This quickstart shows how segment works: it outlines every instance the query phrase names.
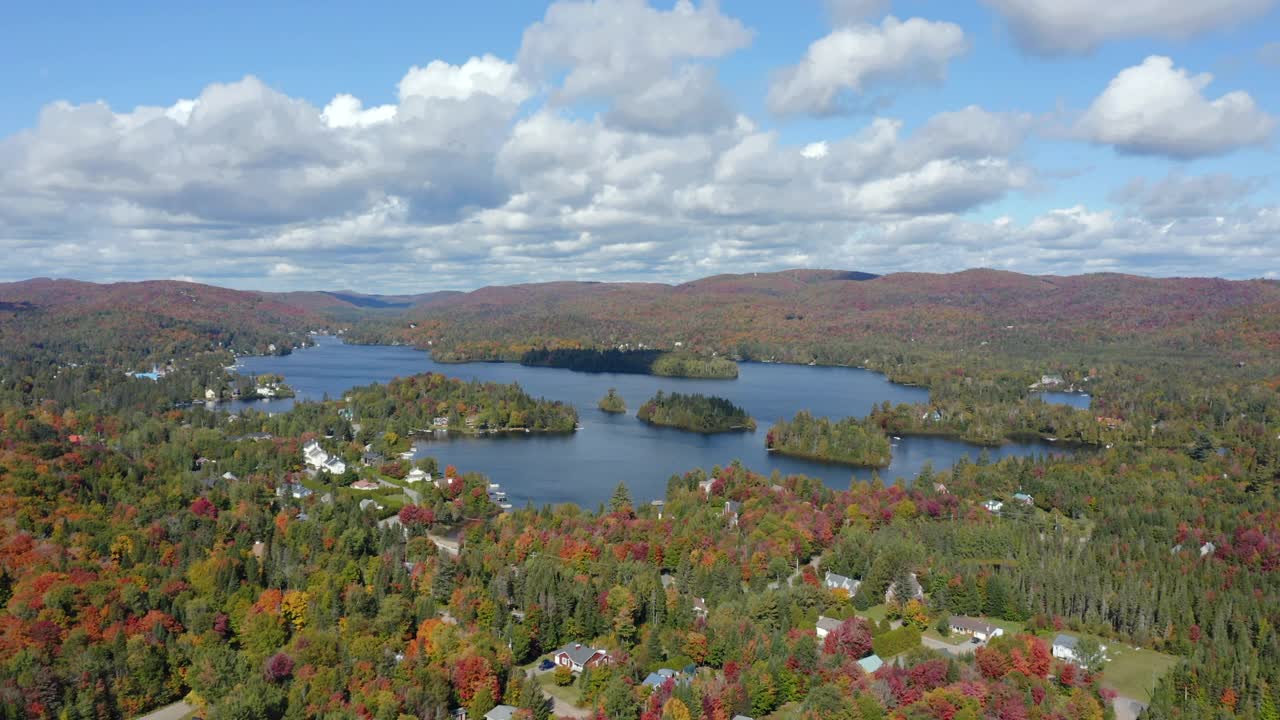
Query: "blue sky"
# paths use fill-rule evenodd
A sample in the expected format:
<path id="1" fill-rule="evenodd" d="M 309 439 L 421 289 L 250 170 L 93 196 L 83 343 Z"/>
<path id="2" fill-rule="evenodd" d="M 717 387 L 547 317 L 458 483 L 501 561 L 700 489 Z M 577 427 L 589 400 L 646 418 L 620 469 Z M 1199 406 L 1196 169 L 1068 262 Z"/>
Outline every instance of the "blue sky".
<path id="1" fill-rule="evenodd" d="M 640 0 L 387 4 L 371 10 L 346 3 L 221 3 L 175 15 L 159 4 L 56 3 L 8 8 L 0 43 L 0 247 L 10 257 L 0 281 L 47 275 L 107 281 L 175 277 L 245 288 L 335 288 L 397 292 L 557 279 L 681 281 L 708 274 L 820 265 L 883 272 L 987 266 L 1034 273 L 1125 272 L 1275 278 L 1280 271 L 1280 197 L 1274 143 L 1280 108 L 1280 3 L 1275 0 L 1056 2 L 1049 0 L 646 3 Z"/>

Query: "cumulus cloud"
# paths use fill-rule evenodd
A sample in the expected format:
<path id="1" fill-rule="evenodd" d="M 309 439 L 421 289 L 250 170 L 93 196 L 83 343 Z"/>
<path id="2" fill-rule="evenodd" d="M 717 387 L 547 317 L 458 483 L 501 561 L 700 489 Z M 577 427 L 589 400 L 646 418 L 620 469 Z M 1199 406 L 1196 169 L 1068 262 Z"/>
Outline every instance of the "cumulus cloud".
<path id="1" fill-rule="evenodd" d="M 644 131 L 665 132 L 710 127 L 731 117 L 712 71 L 690 63 L 723 57 L 749 45 L 754 34 L 738 20 L 722 14 L 714 1 L 695 6 L 690 0 L 680 0 L 669 10 L 654 9 L 644 0 L 562 0 L 551 5 L 542 20 L 525 29 L 517 64 L 528 76 L 545 83 L 564 75 L 551 97 L 560 104 L 590 99 L 612 104 L 609 121 L 622 127 Z"/>
<path id="2" fill-rule="evenodd" d="M 1195 0 L 1188 2 L 1170 2 L 1166 0 L 1073 0 L 1069 3 L 1058 0 L 982 0 L 1005 18 L 1016 40 L 1023 49 L 1041 55 L 1084 54 L 1111 40 L 1133 37 L 1186 38 L 1205 32 L 1229 27 L 1260 16 L 1276 5 L 1276 0 Z"/>
<path id="3" fill-rule="evenodd" d="M 1078 121 L 1076 129 L 1084 137 L 1100 144 L 1109 144 L 1125 154 L 1158 155 L 1180 159 L 1222 154 L 1243 147 L 1267 142 L 1275 127 L 1275 119 L 1259 109 L 1249 93 L 1234 90 L 1212 100 L 1203 93 L 1214 78 L 1209 74 L 1190 75 L 1185 69 L 1176 68 L 1169 57 L 1150 56 L 1141 64 L 1121 71 Z"/>
<path id="4" fill-rule="evenodd" d="M 968 42 L 962 29 L 952 23 L 913 18 L 903 21 L 889 16 L 880 25 L 862 24 L 841 27 L 811 44 L 800 62 L 779 72 L 771 83 L 767 100 L 770 111 L 780 114 L 806 113 L 824 115 L 847 113 L 852 110 L 848 95 L 858 95 L 885 83 L 921 83 L 938 82 L 945 78 L 948 64 L 967 50 Z"/>

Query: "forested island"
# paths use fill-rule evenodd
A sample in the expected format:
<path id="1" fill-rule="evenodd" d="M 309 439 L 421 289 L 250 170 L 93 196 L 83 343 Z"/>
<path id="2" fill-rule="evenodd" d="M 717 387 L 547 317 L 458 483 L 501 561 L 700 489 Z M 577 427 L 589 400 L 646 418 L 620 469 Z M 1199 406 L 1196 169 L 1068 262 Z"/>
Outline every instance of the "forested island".
<path id="1" fill-rule="evenodd" d="M 816 418 L 806 411 L 800 411 L 790 420 L 781 420 L 770 428 L 766 437 L 766 448 L 784 455 L 864 467 L 887 467 L 893 457 L 889 437 L 873 422 L 851 417 L 833 421 L 827 418 Z"/>
<path id="2" fill-rule="evenodd" d="M 486 382 L 468 382 L 432 372 L 405 378 L 398 378 L 384 385 L 378 384 L 354 389 L 348 394 L 346 405 L 352 416 L 360 421 L 406 436 L 412 433 L 443 429 L 452 432 L 490 432 L 520 430 L 544 432 L 573 432 L 578 422 L 577 412 L 572 406 L 561 402 L 532 398 L 517 385 Z"/>
<path id="3" fill-rule="evenodd" d="M 716 379 L 732 379 L 738 376 L 737 364 L 730 359 L 696 355 L 692 353 L 655 350 L 583 349 L 560 349 L 529 350 L 520 357 L 520 363 L 529 366 L 562 368 L 582 372 L 604 372 L 652 375 L 674 377 Z"/>
<path id="4" fill-rule="evenodd" d="M 610 388 L 605 396 L 599 401 L 598 406 L 602 411 L 615 414 L 621 414 L 627 411 L 625 400 L 618 394 L 614 388 Z"/>
<path id="5" fill-rule="evenodd" d="M 756 423 L 744 409 L 723 398 L 698 394 L 665 393 L 661 391 L 641 406 L 637 413 L 638 418 L 651 424 L 672 427 L 693 432 L 712 433 L 756 430 Z"/>

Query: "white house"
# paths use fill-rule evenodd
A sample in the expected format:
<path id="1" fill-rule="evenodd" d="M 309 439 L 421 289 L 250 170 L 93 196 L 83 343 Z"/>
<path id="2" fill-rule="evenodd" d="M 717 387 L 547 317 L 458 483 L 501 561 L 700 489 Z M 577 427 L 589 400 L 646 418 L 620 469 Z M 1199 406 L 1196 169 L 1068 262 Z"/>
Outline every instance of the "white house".
<path id="1" fill-rule="evenodd" d="M 831 590 L 844 590 L 851 596 L 857 593 L 861 582 L 836 573 L 826 572 L 824 580 L 825 587 Z"/>
<path id="2" fill-rule="evenodd" d="M 405 478 L 406 482 L 413 484 L 420 482 L 431 482 L 432 479 L 430 474 L 419 468 L 414 468 L 409 472 Z"/>
<path id="3" fill-rule="evenodd" d="M 819 640 L 825 639 L 829 634 L 837 629 L 840 625 L 842 621 L 835 619 L 822 616 L 818 617 L 815 628 L 816 635 Z"/>
<path id="4" fill-rule="evenodd" d="M 314 440 L 310 440 L 303 447 L 303 456 L 305 464 L 317 471 L 323 470 L 332 474 L 345 474 L 346 467 L 343 461 L 330 455 Z"/>
<path id="5" fill-rule="evenodd" d="M 1078 643 L 1078 638 L 1074 636 L 1065 634 L 1059 634 L 1053 639 L 1052 650 L 1053 657 L 1075 663 L 1079 664 L 1079 659 L 1077 651 Z"/>
<path id="6" fill-rule="evenodd" d="M 211 388 L 206 388 L 205 393 L 205 401 L 218 401 L 218 393 L 215 389 Z"/>
<path id="7" fill-rule="evenodd" d="M 992 499 L 983 503 L 983 507 L 990 512 L 994 514 L 1000 514 L 1003 508 L 1004 504 L 1002 501 Z"/>

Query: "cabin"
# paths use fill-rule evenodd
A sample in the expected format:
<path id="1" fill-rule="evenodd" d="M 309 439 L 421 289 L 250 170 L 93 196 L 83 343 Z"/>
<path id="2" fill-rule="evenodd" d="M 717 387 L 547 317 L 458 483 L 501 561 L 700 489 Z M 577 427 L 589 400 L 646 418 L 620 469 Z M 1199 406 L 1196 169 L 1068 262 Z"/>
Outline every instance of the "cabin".
<path id="1" fill-rule="evenodd" d="M 1075 636 L 1064 634 L 1059 634 L 1053 639 L 1052 650 L 1052 657 L 1078 664 L 1080 659 L 1077 652 L 1079 639 Z"/>
<path id="2" fill-rule="evenodd" d="M 861 582 L 836 573 L 826 572 L 824 580 L 825 587 L 831 590 L 844 590 L 851 596 L 857 593 Z"/>
<path id="3" fill-rule="evenodd" d="M 667 680 L 678 679 L 680 674 L 676 671 L 668 668 L 661 668 L 656 671 L 650 673 L 642 682 L 643 685 L 655 689 L 665 684 Z"/>
<path id="4" fill-rule="evenodd" d="M 818 617 L 815 628 L 816 635 L 819 640 L 825 639 L 829 634 L 837 629 L 840 625 L 842 621 L 835 619 L 822 616 Z"/>
<path id="5" fill-rule="evenodd" d="M 984 642 L 1004 634 L 1003 629 L 992 625 L 976 618 L 952 615 L 949 620 L 949 625 L 952 632 L 972 636 Z"/>
<path id="6" fill-rule="evenodd" d="M 993 514 L 999 515 L 1003 509 L 1004 503 L 999 500 L 992 499 L 983 503 L 984 508 Z"/>
<path id="7" fill-rule="evenodd" d="M 1033 498 L 1031 495 L 1020 492 L 1013 495 L 1013 500 L 1028 506 L 1033 504 Z"/>
<path id="8" fill-rule="evenodd" d="M 572 672 L 579 673 L 588 667 L 611 664 L 612 659 L 606 650 L 593 648 L 579 643 L 571 643 L 556 651 L 553 655 L 554 662 L 560 666 L 568 667 Z"/>
<path id="9" fill-rule="evenodd" d="M 708 615 L 708 609 L 704 598 L 694 598 L 692 604 L 692 610 L 696 616 L 704 618 Z"/>
<path id="10" fill-rule="evenodd" d="M 517 711 L 516 707 L 509 705 L 502 704 L 496 706 L 490 710 L 483 716 L 484 720 L 513 720 Z"/>
<path id="11" fill-rule="evenodd" d="M 218 392 L 212 388 L 206 388 L 204 395 L 206 401 L 217 401 L 219 398 Z"/>
<path id="12" fill-rule="evenodd" d="M 857 661 L 859 665 L 865 673 L 870 674 L 875 672 L 885 665 L 883 661 L 877 654 L 873 654 Z"/>

